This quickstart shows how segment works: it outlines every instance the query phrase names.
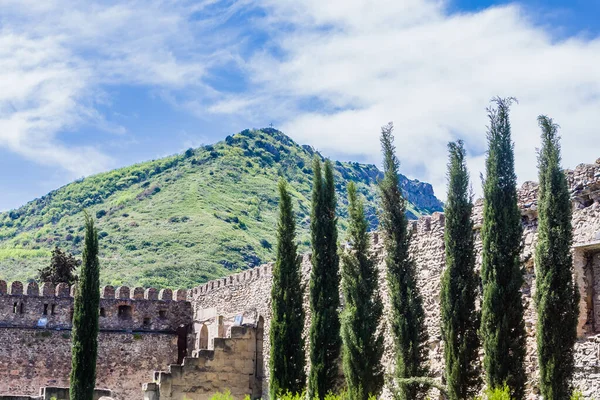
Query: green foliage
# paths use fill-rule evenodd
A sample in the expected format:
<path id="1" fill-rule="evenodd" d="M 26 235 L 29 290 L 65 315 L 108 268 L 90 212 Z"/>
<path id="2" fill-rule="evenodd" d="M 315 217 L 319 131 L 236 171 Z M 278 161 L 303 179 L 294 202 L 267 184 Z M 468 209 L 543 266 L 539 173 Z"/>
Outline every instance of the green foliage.
<path id="1" fill-rule="evenodd" d="M 585 400 L 585 398 L 583 394 L 580 390 L 574 390 L 571 395 L 570 398 L 570 400 Z M 593 400 L 594 400 L 594 398 L 590 399 Z"/>
<path id="2" fill-rule="evenodd" d="M 72 368 L 70 376 L 70 400 L 92 400 L 95 386 L 98 339 L 98 322 L 100 291 L 99 284 L 98 233 L 93 220 L 89 214 L 85 213 L 85 242 L 82 256 L 83 260 L 78 290 L 75 296 L 74 307 L 72 337 Z"/>
<path id="3" fill-rule="evenodd" d="M 231 394 L 230 390 L 226 390 L 223 392 L 218 392 L 211 396 L 210 399 L 211 400 L 235 400 L 233 396 Z"/>
<path id="4" fill-rule="evenodd" d="M 340 305 L 339 294 L 339 257 L 337 251 L 337 226 L 335 184 L 332 164 L 328 159 L 325 163 L 324 178 L 321 169 L 321 161 L 316 155 L 313 162 L 313 183 L 311 220 L 312 266 L 310 281 L 310 299 L 311 315 L 310 338 L 310 362 L 311 366 L 308 383 L 308 394 L 310 398 L 324 398 L 325 394 L 332 390 L 338 377 L 338 365 L 341 345 L 339 316 L 338 309 Z"/>
<path id="5" fill-rule="evenodd" d="M 81 261 L 74 258 L 72 254 L 63 252 L 57 245 L 53 251 L 49 266 L 39 270 L 38 277 L 40 282 L 50 282 L 56 285 L 60 283 L 66 283 L 70 285 L 74 284 L 77 280 L 77 276 L 75 272 L 77 268 L 81 263 Z"/>
<path id="6" fill-rule="evenodd" d="M 469 175 L 466 165 L 466 156 L 462 140 L 455 143 L 449 143 L 448 184 L 448 193 L 445 211 L 445 244 L 446 264 L 441 283 L 441 304 L 442 332 L 444 340 L 445 375 L 450 399 L 455 400 L 471 398 L 478 390 L 479 382 L 478 357 L 479 341 L 477 333 L 479 325 L 479 316 L 475 307 L 476 294 L 478 287 L 478 278 L 475 272 L 474 237 L 471 216 L 473 206 L 469 188 Z"/>
<path id="7" fill-rule="evenodd" d="M 400 398 L 410 400 L 423 398 L 424 394 L 419 385 L 404 385 L 401 379 L 405 378 L 425 376 L 428 372 L 426 359 L 427 353 L 426 345 L 427 339 L 427 332 L 424 324 L 425 318 L 421 297 L 416 279 L 416 268 L 409 256 L 409 245 L 410 239 L 407 228 L 407 220 L 405 212 L 406 204 L 400 189 L 398 174 L 399 162 L 395 155 L 395 149 L 393 143 L 393 125 L 390 123 L 382 128 L 381 141 L 384 159 L 384 179 L 379 183 L 382 203 L 381 224 L 381 229 L 384 234 L 384 243 L 386 251 L 386 260 L 387 276 L 392 314 L 390 323 L 395 346 L 396 360 L 396 375 Z"/>
<path id="8" fill-rule="evenodd" d="M 341 333 L 343 344 L 343 368 L 348 390 L 348 397 L 352 400 L 368 400 L 369 396 L 379 394 L 383 385 L 383 368 L 381 364 L 381 357 L 383 353 L 383 334 L 377 331 L 383 312 L 383 304 L 378 289 L 378 279 L 377 266 L 369 247 L 368 224 L 365 217 L 363 203 L 358 197 L 355 184 L 351 182 L 348 186 L 349 217 L 348 240 L 352 246 L 350 250 L 341 254 L 342 268 L 342 290 L 345 306 L 341 316 Z"/>
<path id="9" fill-rule="evenodd" d="M 282 133 L 273 129 L 243 131 L 233 136 L 230 146 L 225 142 L 199 148 L 191 152 L 150 161 L 81 179 L 56 190 L 17 209 L 0 214 L 0 270 L 4 280 L 26 280 L 35 276 L 38 269 L 47 266 L 52 249 L 57 246 L 79 258 L 83 245 L 79 230 L 83 206 L 93 215 L 103 210 L 107 213 L 95 222 L 104 235 L 99 242 L 99 256 L 103 266 L 101 284 L 166 287 L 193 287 L 204 282 L 275 259 L 275 246 L 261 246 L 261 238 L 274 245 L 277 216 L 277 178 L 282 175 L 290 184 L 290 190 L 297 213 L 297 232 L 302 252 L 309 250 L 309 222 L 312 169 L 298 166 L 298 162 L 309 166 L 315 153 L 311 148 L 298 145 Z M 341 188 L 338 212 L 342 223 L 346 217 L 345 188 L 349 181 L 356 182 L 358 191 L 366 197 L 365 209 L 371 230 L 377 227 L 376 202 L 376 181 L 381 174 L 375 166 L 355 163 L 336 163 L 334 173 Z M 419 183 L 400 176 L 403 189 L 412 203 L 407 211 L 412 217 L 441 210 L 441 203 Z M 267 166 L 256 152 L 280 151 L 281 160 Z"/>
<path id="10" fill-rule="evenodd" d="M 301 393 L 305 385 L 306 377 L 304 370 L 305 364 L 304 339 L 302 334 L 304 323 L 303 296 L 303 290 L 301 282 L 300 261 L 298 257 L 295 233 L 295 220 L 292 205 L 292 198 L 288 192 L 286 183 L 282 178 L 279 183 L 279 220 L 277 228 L 277 253 L 275 265 L 273 271 L 273 281 L 271 293 L 272 315 L 271 325 L 269 333 L 271 346 L 270 351 L 270 396 L 274 399 L 279 392 Z"/>
<path id="11" fill-rule="evenodd" d="M 507 384 L 503 384 L 505 385 L 491 389 L 486 390 L 484 398 L 479 396 L 474 399 L 478 400 L 513 400 L 513 397 L 511 397 L 511 391 Z"/>
<path id="12" fill-rule="evenodd" d="M 488 110 L 490 122 L 487 137 L 489 147 L 486 162 L 486 175 L 484 185 L 483 223 L 482 232 L 482 269 L 483 297 L 481 331 L 484 353 L 484 365 L 488 387 L 498 387 L 506 383 L 515 399 L 523 399 L 526 378 L 524 369 L 525 345 L 525 331 L 521 290 L 523 282 L 523 274 L 520 263 L 521 240 L 522 236 L 521 216 L 517 203 L 516 178 L 514 170 L 514 157 L 509 118 L 509 109 L 512 99 L 504 99 L 496 98 L 497 109 L 492 108 Z"/>
<path id="13" fill-rule="evenodd" d="M 558 127 L 549 117 L 541 116 L 538 119 L 542 132 L 542 146 L 538 157 L 539 177 L 538 212 L 538 240 L 535 253 L 536 269 L 536 288 L 535 298 L 538 319 L 536 327 L 538 358 L 540 370 L 540 390 L 545 399 L 568 400 L 572 392 L 572 378 L 574 370 L 574 347 L 577 337 L 577 324 L 579 309 L 579 293 L 573 281 L 573 271 L 571 249 L 573 239 L 571 222 L 572 210 L 569 190 L 567 180 L 560 166 L 560 145 L 557 131 Z"/>

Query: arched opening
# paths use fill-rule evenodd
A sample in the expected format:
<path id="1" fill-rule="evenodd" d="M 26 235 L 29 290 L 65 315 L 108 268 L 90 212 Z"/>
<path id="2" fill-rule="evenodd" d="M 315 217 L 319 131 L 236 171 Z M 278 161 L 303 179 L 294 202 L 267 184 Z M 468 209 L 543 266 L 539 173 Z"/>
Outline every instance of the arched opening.
<path id="1" fill-rule="evenodd" d="M 256 398 L 260 398 L 262 395 L 262 384 L 264 376 L 264 356 L 263 352 L 264 334 L 264 318 L 260 316 L 257 323 L 256 332 L 256 342 L 255 375 L 256 384 L 255 386 L 256 390 L 254 394 Z"/>
<path id="2" fill-rule="evenodd" d="M 200 330 L 198 340 L 198 349 L 208 349 L 208 327 L 204 324 L 203 324 Z"/>

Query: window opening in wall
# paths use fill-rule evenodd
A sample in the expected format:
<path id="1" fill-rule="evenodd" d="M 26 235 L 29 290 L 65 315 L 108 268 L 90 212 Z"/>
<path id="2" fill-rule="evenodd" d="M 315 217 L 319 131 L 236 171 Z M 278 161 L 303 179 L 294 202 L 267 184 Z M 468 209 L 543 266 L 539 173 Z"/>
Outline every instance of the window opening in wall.
<path id="1" fill-rule="evenodd" d="M 203 324 L 200 331 L 199 335 L 198 346 L 199 349 L 208 349 L 208 330 L 207 325 Z"/>
<path id="2" fill-rule="evenodd" d="M 100 311 L 99 313 L 100 317 L 104 317 L 106 316 L 105 309 L 106 308 L 102 307 L 101 306 Z"/>
<path id="3" fill-rule="evenodd" d="M 20 314 L 24 314 L 24 303 L 20 303 Z"/>
<path id="4" fill-rule="evenodd" d="M 44 304 L 43 313 L 43 315 L 48 315 L 48 304 Z"/>
<path id="5" fill-rule="evenodd" d="M 145 327 L 149 327 L 151 324 L 151 319 L 149 317 L 145 317 L 143 320 L 143 324 Z"/>
<path id="6" fill-rule="evenodd" d="M 52 304 L 51 307 L 51 315 L 55 315 L 55 312 L 56 304 Z"/>
<path id="7" fill-rule="evenodd" d="M 127 319 L 125 320 L 131 319 L 132 315 L 132 311 L 131 306 L 126 305 L 122 305 L 118 307 L 118 317 L 121 319 Z"/>
<path id="8" fill-rule="evenodd" d="M 69 317 L 70 321 L 74 320 L 73 319 L 74 314 L 74 310 L 72 307 L 70 310 Z"/>
<path id="9" fill-rule="evenodd" d="M 159 310 L 159 318 L 164 319 L 167 317 L 167 311 L 165 310 Z"/>
<path id="10" fill-rule="evenodd" d="M 13 306 L 13 313 L 16 314 L 18 309 L 18 304 L 16 301 Z"/>

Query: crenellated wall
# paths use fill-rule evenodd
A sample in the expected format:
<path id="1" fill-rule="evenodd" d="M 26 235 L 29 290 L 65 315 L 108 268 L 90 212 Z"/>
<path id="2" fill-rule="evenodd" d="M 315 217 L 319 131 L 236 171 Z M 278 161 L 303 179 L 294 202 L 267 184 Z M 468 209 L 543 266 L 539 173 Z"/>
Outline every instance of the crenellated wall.
<path id="1" fill-rule="evenodd" d="M 574 276 L 581 294 L 579 332 L 580 338 L 576 346 L 576 368 L 575 383 L 583 392 L 586 398 L 600 397 L 600 277 L 600 231 L 600 159 L 594 164 L 582 164 L 572 171 L 566 171 L 573 199 L 573 233 Z M 194 326 L 197 337 L 196 349 L 202 341 L 200 335 L 203 326 L 209 337 L 208 342 L 224 334 L 237 316 L 242 316 L 244 321 L 256 322 L 260 316 L 264 317 L 265 337 L 263 351 L 263 394 L 267 395 L 269 346 L 268 333 L 271 318 L 270 299 L 272 265 L 266 265 L 239 274 L 213 281 L 191 290 L 189 294 L 194 314 Z M 419 286 L 423 297 L 428 335 L 429 358 L 433 376 L 441 380 L 443 369 L 443 344 L 440 328 L 440 285 L 441 275 L 445 267 L 444 230 L 445 221 L 443 213 L 435 213 L 408 224 L 412 237 L 410 253 L 417 266 Z M 522 289 L 528 349 L 526 359 L 526 370 L 528 374 L 528 395 L 530 399 L 536 398 L 538 377 L 535 338 L 536 317 L 533 299 L 535 284 L 534 250 L 537 237 L 537 184 L 526 181 L 519 190 L 519 205 L 522 214 L 523 232 L 523 251 L 521 257 L 525 273 L 525 283 Z M 383 244 L 379 234 L 374 233 L 372 239 L 372 250 L 378 261 L 380 288 L 384 301 L 385 315 L 381 328 L 385 333 L 386 349 L 382 360 L 388 373 L 394 370 L 392 342 L 387 323 L 390 314 L 388 292 L 385 276 Z M 477 269 L 481 264 L 481 238 L 480 233 L 484 203 L 480 200 L 475 203 L 473 217 L 476 239 Z M 304 255 L 301 264 L 303 283 L 308 283 L 311 266 L 309 255 Z M 307 290 L 304 297 L 307 314 L 304 332 L 307 336 L 310 315 Z"/>
<path id="2" fill-rule="evenodd" d="M 153 288 L 146 289 L 137 287 L 132 290 L 125 286 L 115 288 L 106 285 L 101 290 L 99 327 L 104 331 L 150 331 L 175 332 L 179 326 L 191 324 L 191 306 L 187 299 L 187 290 L 180 289 L 174 292 L 170 289 L 157 290 Z M 35 282 L 29 282 L 25 285 L 17 280 L 9 285 L 0 279 L 0 327 L 46 328 L 51 329 L 70 329 L 76 285 L 70 286 L 64 284 L 53 285 L 45 282 L 40 286 Z"/>
<path id="3" fill-rule="evenodd" d="M 192 309 L 185 290 L 150 289 L 106 286 L 101 289 L 99 326 L 100 324 L 97 386 L 112 389 L 114 398 L 124 400 L 142 398 L 141 388 L 158 366 L 173 364 L 182 359 L 188 352 L 188 333 L 191 329 Z M 71 362 L 71 323 L 76 286 L 58 285 L 14 282 L 9 284 L 0 280 L 0 375 L 0 394 L 12 394 L 35 395 L 43 386 L 67 386 Z"/>

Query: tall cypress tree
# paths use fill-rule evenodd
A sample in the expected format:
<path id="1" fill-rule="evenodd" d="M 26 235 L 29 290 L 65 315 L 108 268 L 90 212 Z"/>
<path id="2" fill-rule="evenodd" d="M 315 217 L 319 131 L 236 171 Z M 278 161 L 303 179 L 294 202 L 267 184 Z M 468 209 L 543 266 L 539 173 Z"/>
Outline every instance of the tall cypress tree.
<path id="1" fill-rule="evenodd" d="M 383 352 L 383 334 L 377 330 L 383 311 L 383 305 L 378 290 L 378 278 L 377 267 L 369 248 L 368 224 L 365 216 L 363 202 L 358 198 L 356 187 L 352 181 L 348 184 L 349 216 L 348 238 L 352 248 L 342 254 L 342 290 L 345 301 L 345 308 L 341 317 L 341 334 L 343 342 L 343 367 L 350 400 L 367 400 L 369 395 L 378 395 L 383 385 L 383 369 L 381 363 L 381 359 Z"/>
<path id="2" fill-rule="evenodd" d="M 85 236 L 78 290 L 75 296 L 74 305 L 72 340 L 72 368 L 70 376 L 70 400 L 92 400 L 95 385 L 98 338 L 98 322 L 100 291 L 99 284 L 98 233 L 93 220 L 89 214 L 85 213 Z"/>
<path id="3" fill-rule="evenodd" d="M 469 176 L 466 164 L 466 155 L 462 140 L 449 143 L 448 184 L 448 194 L 445 209 L 445 242 L 446 268 L 442 276 L 441 301 L 442 332 L 444 340 L 445 374 L 449 398 L 453 400 L 472 398 L 478 392 L 479 376 L 477 365 L 479 341 L 477 333 L 479 322 L 479 317 L 474 306 L 478 284 L 478 278 L 475 272 L 475 263 L 473 225 L 471 215 L 473 207 L 472 198 L 469 192 Z"/>
<path id="4" fill-rule="evenodd" d="M 524 281 L 520 258 L 522 231 L 521 216 L 517 203 L 516 176 L 514 169 L 514 155 L 509 118 L 509 109 L 513 99 L 494 98 L 497 108 L 487 109 L 490 122 L 487 135 L 489 149 L 487 153 L 484 189 L 483 223 L 482 232 L 482 271 L 483 297 L 481 330 L 484 352 L 484 364 L 488 387 L 493 388 L 500 387 L 505 383 L 510 387 L 512 398 L 523 399 L 526 378 L 524 369 L 525 343 L 524 309 L 520 290 Z"/>
<path id="5" fill-rule="evenodd" d="M 271 294 L 272 304 L 272 317 L 270 331 L 270 399 L 276 399 L 279 394 L 289 392 L 293 394 L 301 393 L 304 389 L 306 378 L 304 369 L 305 365 L 304 340 L 302 334 L 304 325 L 303 292 L 301 283 L 300 264 L 297 252 L 295 233 L 295 222 L 291 196 L 288 192 L 285 180 L 281 179 L 278 186 L 280 196 L 279 211 L 279 220 L 277 228 L 277 252 L 276 261 L 273 271 L 273 281 Z"/>
<path id="6" fill-rule="evenodd" d="M 329 160 L 325 161 L 324 176 L 323 180 L 320 160 L 316 156 L 313 163 L 314 174 L 312 202 L 311 225 L 312 253 L 312 267 L 310 283 L 311 320 L 310 335 L 310 360 L 311 364 L 308 388 L 309 398 L 318 397 L 322 399 L 329 391 L 333 390 L 338 376 L 338 367 L 341 343 L 340 332 L 340 324 L 338 310 L 340 305 L 339 292 L 340 275 L 339 270 L 339 257 L 337 251 L 337 220 L 335 212 L 336 201 L 333 168 Z"/>
<path id="7" fill-rule="evenodd" d="M 424 325 L 425 317 L 421 297 L 416 278 L 416 267 L 409 254 L 410 238 L 407 229 L 406 205 L 400 189 L 398 176 L 399 162 L 395 155 L 395 148 L 393 144 L 393 123 L 382 127 L 381 136 L 381 142 L 383 153 L 384 178 L 379 184 L 382 204 L 381 227 L 385 235 L 384 243 L 387 255 L 386 259 L 387 277 L 392 311 L 391 328 L 394 339 L 396 355 L 396 375 L 400 396 L 410 400 L 423 398 L 425 394 L 417 384 L 407 384 L 405 378 L 426 376 L 428 370 L 426 362 L 427 354 L 426 344 L 427 340 L 427 332 Z"/>
<path id="8" fill-rule="evenodd" d="M 538 156 L 539 178 L 538 205 L 538 239 L 535 256 L 536 266 L 536 277 L 537 337 L 538 360 L 540 371 L 540 390 L 545 399 L 561 400 L 569 399 L 572 391 L 572 377 L 574 369 L 574 346 L 577 336 L 577 329 L 579 293 L 573 281 L 573 272 L 571 248 L 573 238 L 571 221 L 572 211 L 568 185 L 565 175 L 560 166 L 560 146 L 557 125 L 547 116 L 539 116 L 538 121 L 542 131 L 542 146 Z"/>

